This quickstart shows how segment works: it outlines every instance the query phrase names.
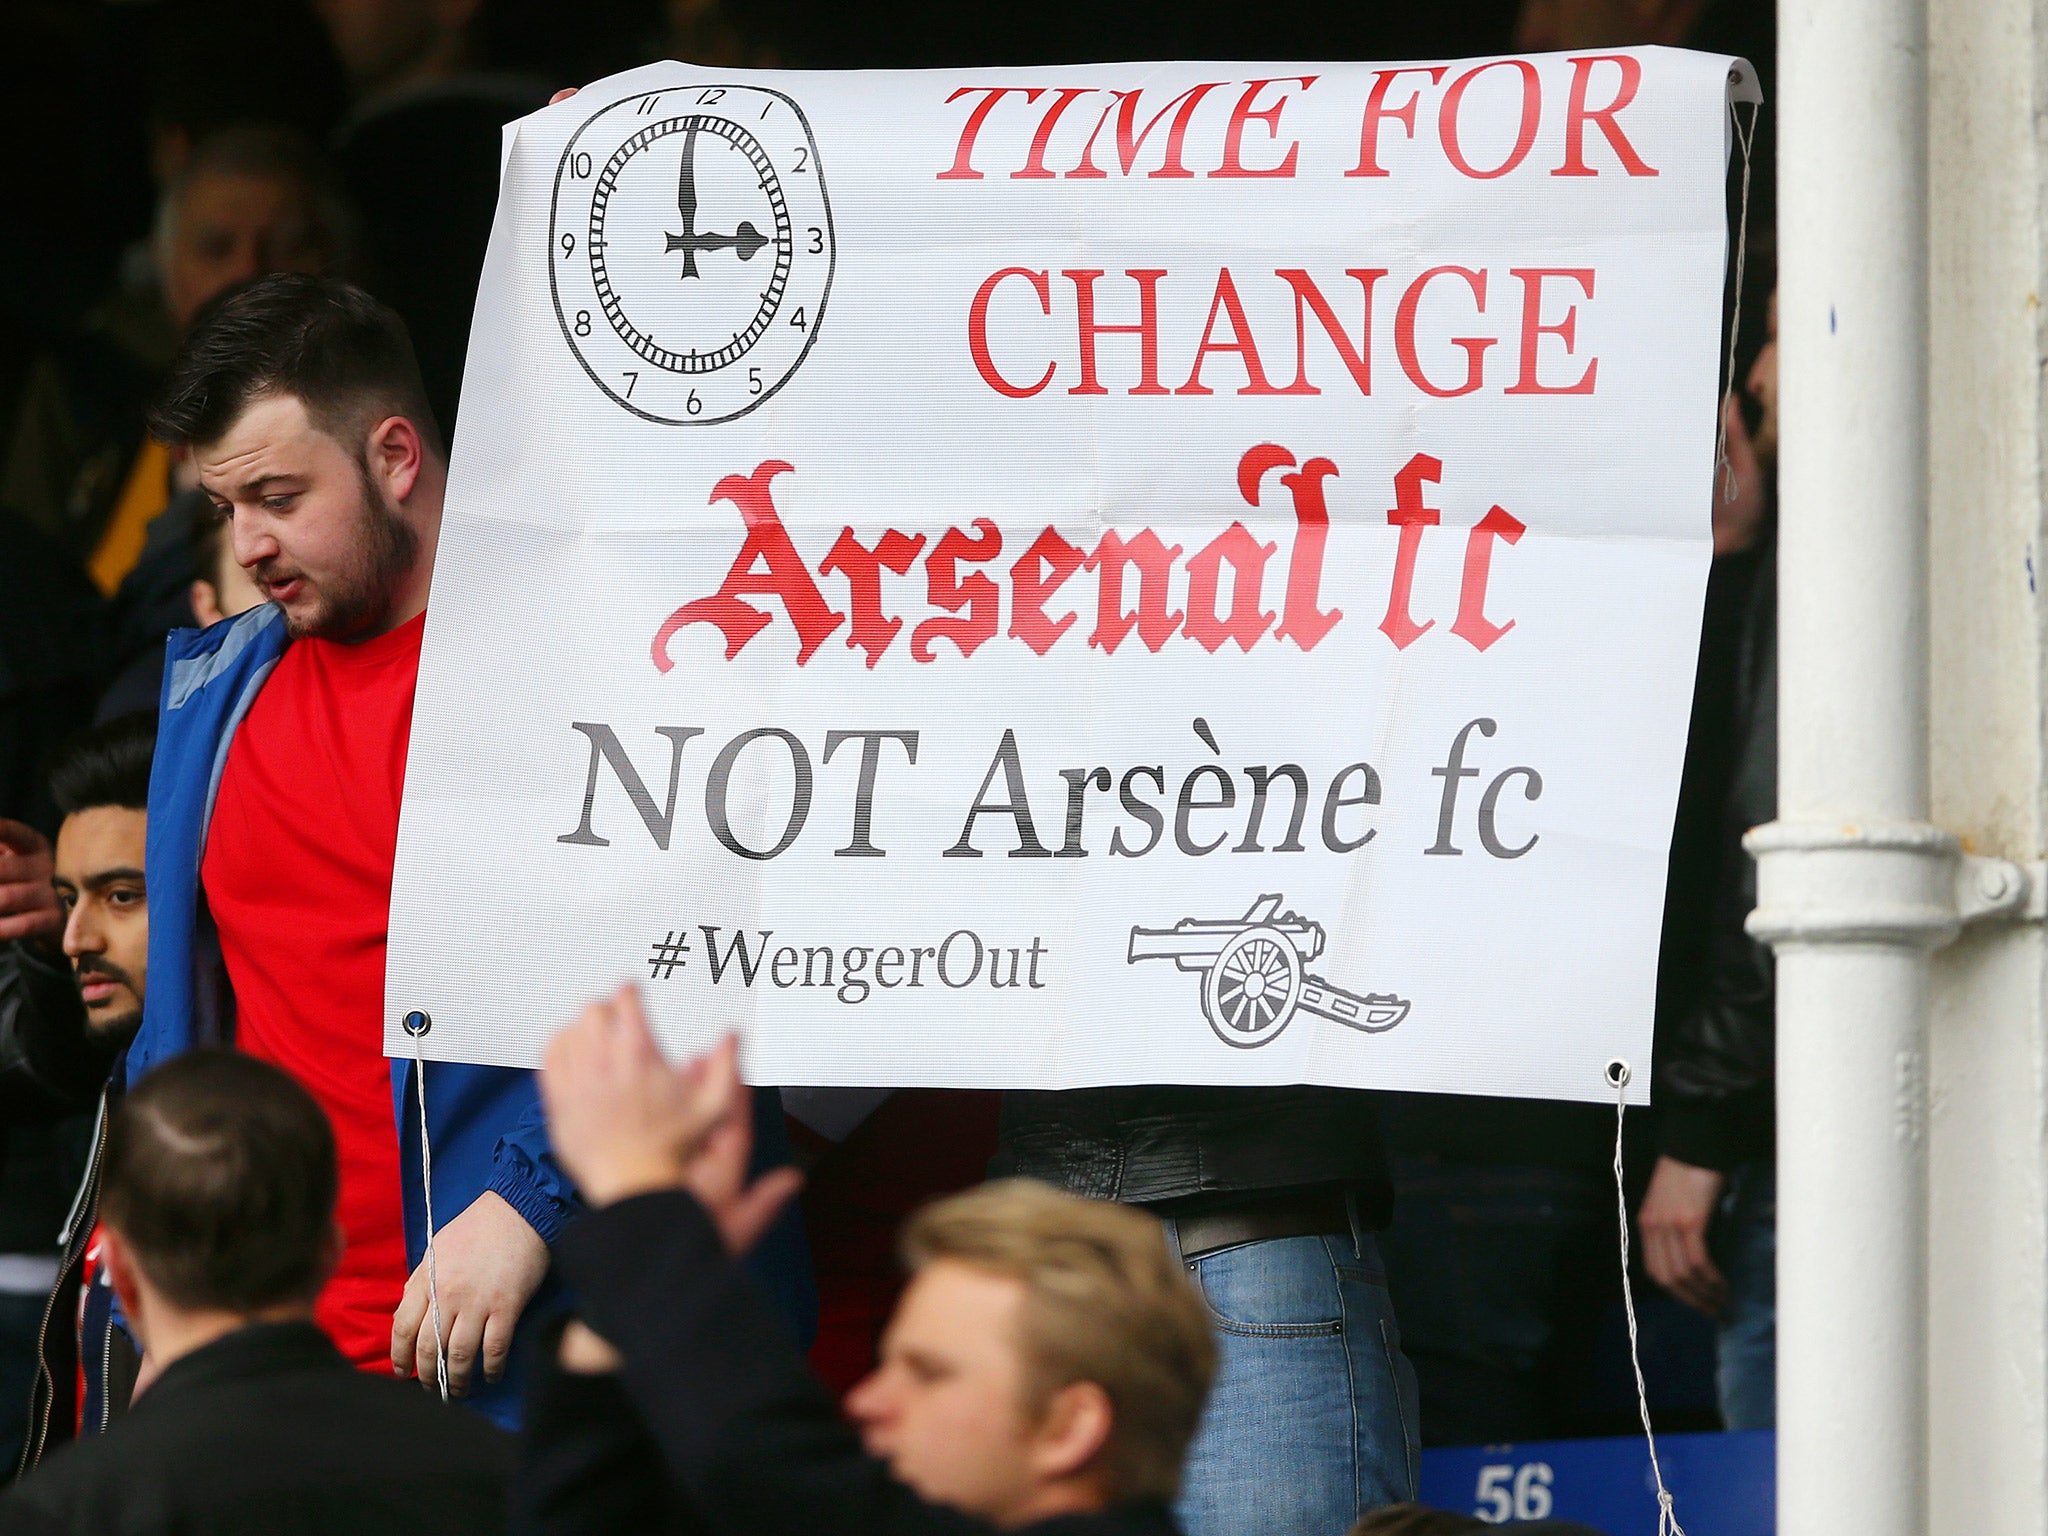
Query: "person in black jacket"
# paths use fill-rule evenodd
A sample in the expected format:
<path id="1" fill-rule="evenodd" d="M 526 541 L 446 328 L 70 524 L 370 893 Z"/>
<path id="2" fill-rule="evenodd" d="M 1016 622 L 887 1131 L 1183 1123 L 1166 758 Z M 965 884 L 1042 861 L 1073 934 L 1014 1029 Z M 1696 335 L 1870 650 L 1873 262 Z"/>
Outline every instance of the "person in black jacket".
<path id="1" fill-rule="evenodd" d="M 930 1205 L 909 1225 L 904 1246 L 915 1275 L 884 1339 L 882 1365 L 847 1398 L 848 1426 L 733 1258 L 763 1232 L 798 1180 L 787 1169 L 747 1183 L 749 1114 L 732 1043 L 679 1069 L 662 1060 L 631 988 L 594 1005 L 550 1046 L 541 1082 L 554 1145 L 593 1210 L 573 1224 L 557 1251 L 578 1309 L 530 1397 L 517 1501 L 519 1529 L 549 1536 L 707 1529 L 764 1536 L 966 1536 L 995 1529 L 1034 1529 L 1063 1536 L 1172 1536 L 1171 1501 L 1214 1363 L 1208 1319 L 1151 1217 L 1021 1180 L 992 1185 Z"/>
<path id="2" fill-rule="evenodd" d="M 1756 902 L 1756 865 L 1741 845 L 1743 834 L 1776 816 L 1777 715 L 1775 542 L 1768 532 L 1742 642 L 1737 683 L 1739 743 L 1723 825 L 1723 865 L 1715 895 L 1703 994 L 1658 1040 L 1655 1086 L 1661 1152 L 1638 1215 L 1647 1270 L 1672 1295 L 1719 1321 L 1717 1390 L 1723 1421 L 1729 1429 L 1769 1429 L 1775 1422 L 1775 987 L 1772 951 L 1746 934 L 1743 922 Z M 1772 298 L 1766 344 L 1748 375 L 1747 389 L 1761 411 L 1752 449 L 1766 479 L 1774 469 L 1777 438 L 1776 303 Z"/>
<path id="3" fill-rule="evenodd" d="M 49 1293 L 60 1268 L 66 1215 L 93 1130 L 84 1113 L 105 1076 L 107 1059 L 86 1036 L 76 990 L 61 956 L 20 942 L 0 944 L 0 1486 L 12 1477 L 30 1428 L 30 1400 Z M 47 1028 L 54 1019 L 69 1027 Z"/>
<path id="4" fill-rule="evenodd" d="M 288 1075 L 268 1064 L 227 1051 L 195 1051 L 167 1063 L 129 1093 L 109 1124 L 102 1201 L 106 1261 L 128 1316 L 145 1344 L 145 1382 L 130 1413 L 100 1437 L 64 1447 L 0 1501 L 0 1528 L 15 1536 L 120 1532 L 127 1536 L 349 1536 L 474 1536 L 503 1530 L 511 1445 L 502 1431 L 393 1380 L 355 1372 L 311 1320 L 313 1302 L 340 1253 L 335 1138 L 318 1106 Z"/>
<path id="5" fill-rule="evenodd" d="M 87 1032 L 84 1012 L 69 963 L 50 946 L 25 940 L 0 945 L 0 1121 L 11 1125 L 88 1110 L 100 1092 L 118 1042 Z"/>
<path id="6" fill-rule="evenodd" d="M 0 921 L 18 936 L 0 946 L 0 1128 L 0 1263 L 25 1271 L 0 1297 L 0 1394 L 0 1481 L 34 1460 L 52 1436 L 69 1439 L 77 1422 L 80 1305 L 90 1233 L 97 1127 L 85 1114 L 103 1099 L 116 1058 L 140 1020 L 148 921 L 143 872 L 147 790 L 154 737 L 154 713 L 97 727 L 63 744 L 47 785 L 62 818 L 55 850 L 23 824 L 0 821 L 0 841 L 13 844 L 0 871 Z M 104 1410 L 106 1349 L 94 1349 L 89 1394 Z M 102 1286 L 94 1321 L 104 1321 L 112 1298 Z M 32 1134 L 45 1133 L 43 1156 L 33 1156 Z"/>
<path id="7" fill-rule="evenodd" d="M 27 1319 L 23 1381 L 4 1383 L 21 1432 L 7 1441 L 2 1473 L 33 1466 L 48 1446 L 71 1438 L 79 1428 L 94 1434 L 125 1404 L 134 1358 L 123 1336 L 109 1336 L 113 1295 L 91 1261 L 106 1106 L 119 1093 L 117 1059 L 140 1024 L 147 967 L 148 911 L 145 872 L 147 796 L 155 734 L 155 711 L 111 720 L 66 742 L 52 765 L 49 791 L 63 815 L 53 858 L 45 849 L 42 889 L 0 893 L 0 913 L 37 911 L 40 931 L 0 947 L 0 1109 L 24 1119 L 98 1106 L 98 1122 L 85 1121 L 82 1154 L 50 1187 L 36 1246 L 55 1255 Z"/>

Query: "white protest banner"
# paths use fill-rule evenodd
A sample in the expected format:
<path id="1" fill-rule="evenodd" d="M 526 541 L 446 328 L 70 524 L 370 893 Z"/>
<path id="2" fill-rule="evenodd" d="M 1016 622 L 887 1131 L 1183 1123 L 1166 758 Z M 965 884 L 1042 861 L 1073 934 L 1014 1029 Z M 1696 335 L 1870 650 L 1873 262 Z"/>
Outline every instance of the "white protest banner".
<path id="1" fill-rule="evenodd" d="M 400 1016 L 429 1015 L 428 1056 L 524 1066 L 593 993 L 637 975 L 665 1040 L 681 1049 L 740 1026 L 756 1082 L 1051 1087 L 1116 1083 L 1298 1083 L 1602 1099 L 1608 1058 L 1628 1059 L 1645 1098 L 1659 919 L 1709 554 L 1730 96 L 1755 96 L 1737 61 L 1657 49 L 1421 65 L 1126 65 L 968 72 L 755 74 L 658 64 L 607 80 L 510 127 L 424 643 L 392 908 L 387 1049 L 410 1054 Z"/>

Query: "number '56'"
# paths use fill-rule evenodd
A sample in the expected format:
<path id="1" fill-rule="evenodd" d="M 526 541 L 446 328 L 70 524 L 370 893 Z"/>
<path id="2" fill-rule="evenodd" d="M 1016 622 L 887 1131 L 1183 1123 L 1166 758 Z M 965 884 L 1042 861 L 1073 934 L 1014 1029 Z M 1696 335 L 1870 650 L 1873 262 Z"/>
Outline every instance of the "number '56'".
<path id="1" fill-rule="evenodd" d="M 1548 1518 L 1553 1508 L 1552 1492 L 1553 1470 L 1548 1463 L 1532 1462 L 1517 1467 L 1510 1464 L 1489 1465 L 1481 1468 L 1475 1491 L 1474 1515 L 1482 1521 L 1498 1524 L 1511 1520 L 1538 1521 Z"/>

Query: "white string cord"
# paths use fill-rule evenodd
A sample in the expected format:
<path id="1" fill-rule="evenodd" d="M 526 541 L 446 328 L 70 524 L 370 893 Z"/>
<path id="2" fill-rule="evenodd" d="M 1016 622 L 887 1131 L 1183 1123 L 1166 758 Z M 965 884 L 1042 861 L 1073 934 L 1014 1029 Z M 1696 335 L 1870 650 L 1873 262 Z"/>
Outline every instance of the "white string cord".
<path id="1" fill-rule="evenodd" d="M 1727 452 L 1727 412 L 1737 387 L 1734 365 L 1741 320 L 1744 278 L 1746 269 L 1746 235 L 1751 183 L 1753 141 L 1760 105 L 1752 102 L 1748 126 L 1745 131 L 1739 109 L 1741 103 L 1730 101 L 1730 118 L 1742 155 L 1742 170 L 1734 282 L 1726 362 L 1726 380 L 1716 427 L 1716 465 L 1724 486 L 1724 501 L 1734 503 L 1738 493 L 1734 470 Z"/>
<path id="2" fill-rule="evenodd" d="M 1617 1199 L 1621 1272 L 1629 1346 L 1641 1420 L 1646 1439 L 1659 1509 L 1658 1536 L 1686 1536 L 1675 1515 L 1674 1498 L 1663 1481 L 1639 1351 L 1638 1330 L 1630 1270 L 1630 1220 L 1623 1174 L 1623 1133 L 1626 1109 L 1625 1090 L 1632 1074 L 1628 1064 L 1617 1059 L 1608 1064 L 1607 1077 L 1617 1093 L 1617 1125 L 1613 1167 Z"/>
<path id="3" fill-rule="evenodd" d="M 450 1397 L 447 1361 L 446 1334 L 438 1291 L 432 1189 L 433 1177 L 424 1088 L 424 1062 L 420 1039 L 424 1031 L 407 1027 L 405 1031 L 411 1038 L 415 1060 L 415 1096 L 418 1107 L 426 1229 L 426 1258 L 430 1315 L 436 1342 L 435 1368 L 437 1384 L 442 1401 L 447 1402 Z"/>

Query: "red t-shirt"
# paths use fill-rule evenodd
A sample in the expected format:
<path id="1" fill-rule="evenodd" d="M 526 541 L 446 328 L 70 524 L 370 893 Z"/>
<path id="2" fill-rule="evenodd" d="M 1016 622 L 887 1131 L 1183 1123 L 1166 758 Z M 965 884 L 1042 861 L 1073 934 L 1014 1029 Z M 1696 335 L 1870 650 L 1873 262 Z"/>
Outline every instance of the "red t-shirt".
<path id="1" fill-rule="evenodd" d="M 319 1300 L 316 1319 L 357 1367 L 389 1371 L 391 1320 L 407 1276 L 391 1072 L 381 1047 L 389 899 L 424 616 L 359 645 L 302 638 L 287 649 L 232 742 L 208 833 L 201 874 L 236 999 L 237 1047 L 287 1070 L 321 1103 L 333 1125 L 339 1153 L 339 1219 L 347 1240 L 340 1266 Z"/>

